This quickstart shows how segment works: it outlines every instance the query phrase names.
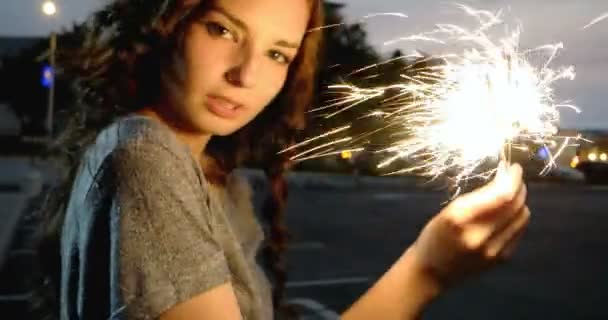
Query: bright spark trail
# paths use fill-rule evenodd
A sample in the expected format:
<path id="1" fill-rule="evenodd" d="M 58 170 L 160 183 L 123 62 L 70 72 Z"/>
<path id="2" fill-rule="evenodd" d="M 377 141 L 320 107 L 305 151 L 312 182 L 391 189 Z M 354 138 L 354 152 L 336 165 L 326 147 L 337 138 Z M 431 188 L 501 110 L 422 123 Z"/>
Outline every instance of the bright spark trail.
<path id="1" fill-rule="evenodd" d="M 589 28 L 594 25 L 606 19 L 608 19 L 608 12 L 605 13 L 594 19 L 592 21 L 582 28 L 582 29 L 586 29 Z"/>

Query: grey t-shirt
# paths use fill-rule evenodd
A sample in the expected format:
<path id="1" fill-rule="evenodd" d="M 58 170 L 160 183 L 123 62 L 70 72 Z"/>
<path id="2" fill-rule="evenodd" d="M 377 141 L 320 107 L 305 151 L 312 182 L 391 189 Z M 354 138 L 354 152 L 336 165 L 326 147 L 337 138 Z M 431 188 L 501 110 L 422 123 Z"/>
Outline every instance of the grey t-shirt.
<path id="1" fill-rule="evenodd" d="M 169 128 L 153 119 L 137 115 L 122 118 L 103 130 L 85 154 L 77 174 L 66 211 L 61 240 L 61 319 L 154 319 L 172 307 L 212 288 L 231 281 L 244 319 L 273 319 L 270 286 L 262 270 L 256 262 L 256 254 L 263 238 L 262 230 L 254 214 L 251 201 L 251 193 L 244 179 L 232 175 L 226 188 L 217 188 L 207 182 L 199 166 L 185 144 L 181 143 Z"/>

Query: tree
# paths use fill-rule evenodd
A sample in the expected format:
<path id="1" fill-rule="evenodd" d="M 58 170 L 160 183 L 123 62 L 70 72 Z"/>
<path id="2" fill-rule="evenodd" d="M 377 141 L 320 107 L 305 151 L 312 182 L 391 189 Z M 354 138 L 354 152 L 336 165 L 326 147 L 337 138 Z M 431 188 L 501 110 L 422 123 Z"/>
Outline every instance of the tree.
<path id="1" fill-rule="evenodd" d="M 361 23 L 347 24 L 341 12 L 345 5 L 336 2 L 326 1 L 325 6 L 326 16 L 324 32 L 325 40 L 325 48 L 323 58 L 320 62 L 320 71 L 318 84 L 319 94 L 315 104 L 317 108 L 329 105 L 337 99 L 344 99 L 348 91 L 332 92 L 327 86 L 338 84 L 347 84 L 362 88 L 374 88 L 395 83 L 402 80 L 400 75 L 406 65 L 403 55 L 400 51 L 395 51 L 390 58 L 384 58 L 369 44 L 367 32 Z M 345 136 L 360 136 L 383 125 L 380 119 L 365 117 L 372 111 L 382 107 L 381 99 L 387 96 L 358 104 L 354 107 L 327 118 L 340 109 L 333 107 L 313 113 L 310 128 L 306 136 L 315 136 L 337 127 L 349 124 L 353 128 L 339 136 L 332 136 L 332 139 L 338 139 Z"/>

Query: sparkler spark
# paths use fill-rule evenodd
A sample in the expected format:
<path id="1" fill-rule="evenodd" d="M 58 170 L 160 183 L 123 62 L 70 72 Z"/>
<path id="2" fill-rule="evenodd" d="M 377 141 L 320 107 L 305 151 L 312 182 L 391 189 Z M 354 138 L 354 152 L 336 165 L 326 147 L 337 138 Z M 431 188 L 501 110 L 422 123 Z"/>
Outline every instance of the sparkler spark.
<path id="1" fill-rule="evenodd" d="M 401 18 L 408 18 L 408 16 L 402 13 L 394 12 L 385 12 L 381 13 L 375 13 L 366 15 L 358 19 L 355 23 L 365 23 L 367 20 L 378 17 L 391 16 Z M 326 25 L 308 30 L 308 32 L 316 32 L 321 30 L 343 26 L 344 26 L 348 23 L 335 23 L 337 24 L 332 24 Z"/>
<path id="2" fill-rule="evenodd" d="M 496 171 L 498 166 L 482 169 L 487 162 L 510 161 L 511 149 L 530 150 L 530 146 L 545 147 L 551 153 L 542 174 L 555 166 L 555 158 L 578 137 L 557 137 L 560 109 L 565 108 L 580 112 L 574 105 L 555 102 L 554 83 L 562 79 L 573 80 L 576 74 L 572 65 L 555 69 L 549 67 L 563 46 L 560 42 L 522 51 L 519 46 L 520 28 L 509 31 L 503 37 L 493 38 L 488 34 L 499 26 L 509 30 L 501 17 L 501 12 L 495 13 L 458 5 L 461 10 L 478 22 L 478 27 L 471 29 L 453 24 L 439 24 L 430 32 L 402 37 L 394 41 L 421 41 L 466 49 L 427 58 L 424 66 L 415 68 L 415 74 L 407 73 L 402 74 L 403 81 L 383 87 L 362 88 L 351 85 L 335 85 L 329 87 L 342 93 L 341 97 L 318 109 L 330 112 L 325 117 L 331 117 L 371 99 L 378 99 L 389 91 L 398 91 L 397 97 L 380 102 L 377 109 L 369 112 L 369 116 L 382 117 L 386 127 L 399 127 L 399 139 L 378 150 L 389 155 L 378 166 L 383 169 L 398 159 L 412 159 L 416 164 L 393 173 L 418 172 L 433 178 L 443 175 L 448 176 L 456 185 L 474 177 L 490 178 Z M 542 63 L 533 64 L 532 59 L 543 59 Z M 359 139 L 340 140 L 351 144 Z M 357 146 L 344 145 L 351 149 Z"/>
<path id="3" fill-rule="evenodd" d="M 588 28 L 608 18 L 608 12 L 605 13 L 594 19 L 589 23 L 582 28 L 583 30 Z"/>

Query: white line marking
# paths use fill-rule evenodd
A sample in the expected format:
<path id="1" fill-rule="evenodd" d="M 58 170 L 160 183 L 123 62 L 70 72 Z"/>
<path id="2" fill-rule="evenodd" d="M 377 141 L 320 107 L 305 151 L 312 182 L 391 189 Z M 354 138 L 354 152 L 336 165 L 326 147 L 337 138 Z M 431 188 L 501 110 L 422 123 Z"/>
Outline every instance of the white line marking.
<path id="1" fill-rule="evenodd" d="M 411 198 L 426 198 L 437 197 L 441 196 L 436 193 L 381 193 L 377 194 L 373 194 L 372 197 L 375 200 L 401 200 Z"/>
<path id="2" fill-rule="evenodd" d="M 326 248 L 325 244 L 321 242 L 302 242 L 298 243 L 289 244 L 288 249 L 293 251 L 296 250 L 322 250 Z"/>
<path id="3" fill-rule="evenodd" d="M 305 281 L 296 281 L 288 282 L 286 285 L 287 288 L 299 288 L 317 286 L 328 286 L 348 284 L 358 284 L 367 283 L 371 281 L 372 277 L 354 277 L 350 278 L 345 278 L 325 279 Z"/>
<path id="4" fill-rule="evenodd" d="M 335 311 L 329 309 L 325 306 L 315 300 L 303 298 L 294 298 L 296 299 L 291 299 L 287 301 L 288 305 L 300 306 L 306 309 L 311 311 L 315 317 L 314 319 L 322 319 L 333 320 L 337 320 L 341 318 Z M 307 317 L 302 318 L 306 319 Z"/>

